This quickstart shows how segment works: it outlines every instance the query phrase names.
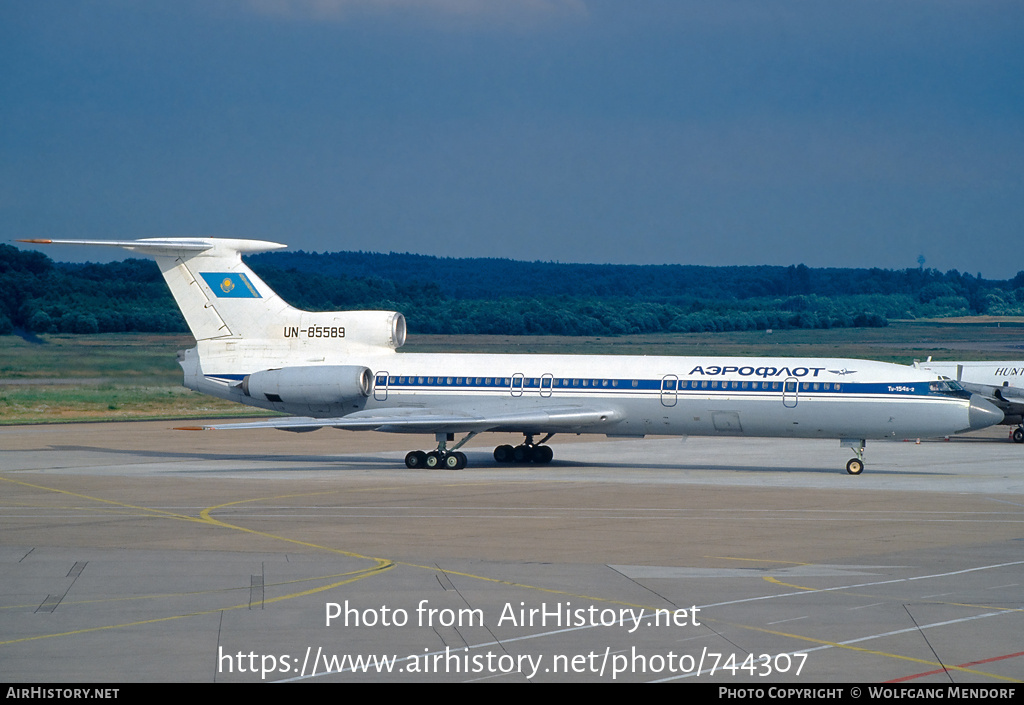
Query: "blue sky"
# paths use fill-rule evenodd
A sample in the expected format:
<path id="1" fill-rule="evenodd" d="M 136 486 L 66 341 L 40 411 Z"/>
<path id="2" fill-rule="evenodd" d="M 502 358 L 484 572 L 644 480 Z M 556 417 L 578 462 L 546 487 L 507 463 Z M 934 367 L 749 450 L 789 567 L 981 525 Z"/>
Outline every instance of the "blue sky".
<path id="1" fill-rule="evenodd" d="M 0 237 L 115 238 L 198 235 L 269 239 L 307 250 L 364 250 L 583 262 L 912 267 L 923 254 L 927 266 L 1008 278 L 1024 267 L 1024 2 L 977 0 L 713 0 L 178 0 L 172 3 L 119 0 L 23 2 L 0 0 Z M 100 259 L 111 252 L 59 249 L 48 251 L 58 259 Z"/>

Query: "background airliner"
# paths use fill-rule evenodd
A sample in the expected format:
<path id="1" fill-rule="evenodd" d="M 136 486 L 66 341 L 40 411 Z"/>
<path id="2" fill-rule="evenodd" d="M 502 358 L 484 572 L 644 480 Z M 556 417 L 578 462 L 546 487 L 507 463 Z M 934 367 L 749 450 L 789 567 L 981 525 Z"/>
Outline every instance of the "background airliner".
<path id="1" fill-rule="evenodd" d="M 857 455 L 846 464 L 849 474 L 861 474 L 866 439 L 942 436 L 1000 423 L 1004 414 L 993 405 L 933 373 L 899 365 L 852 359 L 551 355 L 418 354 L 396 352 L 406 340 L 406 323 L 401 313 L 384 311 L 305 312 L 289 306 L 243 263 L 241 254 L 284 248 L 280 244 L 250 240 L 202 238 L 159 238 L 125 241 L 22 240 L 33 243 L 78 244 L 120 247 L 155 258 L 196 340 L 196 347 L 178 353 L 186 387 L 214 396 L 298 416 L 246 423 L 209 425 L 206 429 L 271 428 L 302 432 L 324 427 L 435 435 L 436 449 L 407 453 L 406 466 L 463 468 L 468 459 L 458 448 L 483 431 L 522 433 L 521 444 L 497 446 L 495 461 L 549 463 L 554 454 L 547 442 L 556 433 L 598 433 L 613 436 L 676 435 L 837 438 Z M 457 433 L 466 435 L 451 447 Z"/>
<path id="2" fill-rule="evenodd" d="M 1017 443 L 1024 443 L 1024 361 L 981 361 L 933 362 L 930 357 L 925 362 L 915 361 L 916 368 L 938 374 L 948 379 L 955 380 L 969 392 L 980 395 L 1004 412 L 1004 424 L 1019 426 L 1012 431 L 1012 439 Z"/>

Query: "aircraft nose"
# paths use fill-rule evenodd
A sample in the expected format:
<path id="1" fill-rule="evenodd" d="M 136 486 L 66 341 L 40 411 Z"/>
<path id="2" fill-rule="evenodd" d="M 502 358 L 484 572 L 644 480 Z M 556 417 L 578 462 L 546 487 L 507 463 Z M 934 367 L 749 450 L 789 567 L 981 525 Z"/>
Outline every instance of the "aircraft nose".
<path id="1" fill-rule="evenodd" d="M 1004 415 L 1002 411 L 979 395 L 975 394 L 971 396 L 968 418 L 969 420 L 969 426 L 971 430 L 976 430 L 1003 422 Z"/>

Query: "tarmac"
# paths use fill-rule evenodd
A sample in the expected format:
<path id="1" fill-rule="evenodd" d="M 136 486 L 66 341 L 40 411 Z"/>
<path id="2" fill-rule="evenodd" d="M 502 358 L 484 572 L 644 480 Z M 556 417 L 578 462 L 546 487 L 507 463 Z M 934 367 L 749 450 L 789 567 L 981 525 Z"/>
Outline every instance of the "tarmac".
<path id="1" fill-rule="evenodd" d="M 1006 426 L 950 441 L 868 442 L 864 474 L 845 474 L 850 452 L 836 441 L 724 438 L 617 439 L 555 436 L 550 465 L 500 466 L 490 457 L 494 445 L 518 442 L 512 435 L 480 435 L 464 449 L 470 461 L 466 470 L 406 470 L 402 459 L 409 449 L 430 449 L 429 437 L 322 430 L 301 435 L 270 430 L 194 432 L 172 430 L 178 421 L 0 427 L 0 681 L 25 683 L 244 682 L 605 682 L 674 681 L 750 685 L 874 682 L 1011 686 L 1024 678 L 1024 447 L 1008 441 Z"/>

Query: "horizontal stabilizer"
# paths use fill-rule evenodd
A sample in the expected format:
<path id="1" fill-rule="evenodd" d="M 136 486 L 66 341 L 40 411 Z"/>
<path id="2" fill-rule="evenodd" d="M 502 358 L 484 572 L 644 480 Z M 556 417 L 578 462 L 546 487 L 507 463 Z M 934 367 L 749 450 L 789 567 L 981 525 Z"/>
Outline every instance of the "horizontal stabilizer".
<path id="1" fill-rule="evenodd" d="M 266 241 L 237 239 L 189 238 L 148 238 L 135 240 L 64 240 L 42 239 L 22 239 L 16 241 L 32 244 L 81 245 L 119 247 L 143 254 L 155 256 L 177 256 L 188 253 L 196 253 L 213 249 L 215 245 L 241 253 L 261 252 L 286 248 L 286 245 Z"/>

